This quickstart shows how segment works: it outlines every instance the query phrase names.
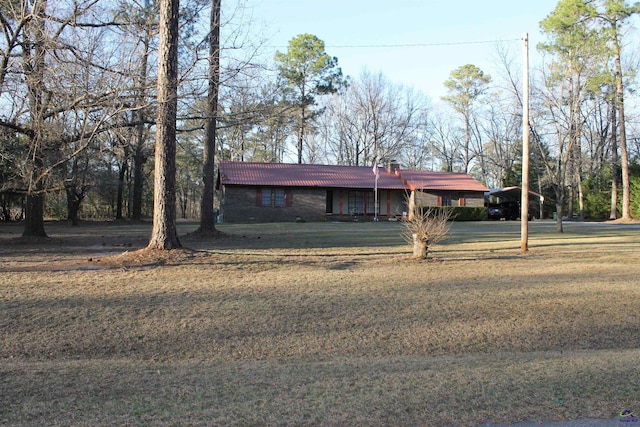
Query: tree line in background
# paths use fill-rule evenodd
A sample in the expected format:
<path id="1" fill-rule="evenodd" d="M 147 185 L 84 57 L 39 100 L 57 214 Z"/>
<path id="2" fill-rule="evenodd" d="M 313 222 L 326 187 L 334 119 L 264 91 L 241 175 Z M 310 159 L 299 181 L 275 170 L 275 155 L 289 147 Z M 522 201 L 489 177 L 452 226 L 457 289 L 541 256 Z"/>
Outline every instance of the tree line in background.
<path id="1" fill-rule="evenodd" d="M 242 7 L 220 12 L 220 0 L 183 0 L 178 13 L 177 92 L 175 143 L 175 202 L 178 217 L 201 219 L 201 229 L 214 229 L 214 159 L 242 161 L 317 163 L 363 166 L 394 158 L 406 168 L 467 172 L 490 187 L 518 186 L 521 180 L 522 82 L 518 49 L 511 45 L 496 45 L 496 66 L 492 76 L 470 63 L 455 68 L 444 83 L 448 94 L 434 104 L 427 95 L 388 80 L 383 74 L 363 70 L 358 77 L 343 77 L 337 58 L 327 55 L 323 41 L 310 33 L 292 37 L 287 50 L 263 60 L 261 43 L 252 39 Z M 160 0 L 0 0 L 0 24 L 3 30 L 0 45 L 0 216 L 5 220 L 25 220 L 25 234 L 45 235 L 43 218 L 107 218 L 139 220 L 153 216 L 153 174 L 156 154 Z M 537 48 L 543 62 L 532 72 L 530 121 L 532 136 L 530 185 L 548 199 L 546 216 L 556 214 L 561 232 L 562 216 L 599 219 L 640 217 L 640 134 L 635 94 L 637 41 L 630 36 L 633 21 L 640 8 L 620 0 L 561 0 L 540 25 L 548 40 Z"/>

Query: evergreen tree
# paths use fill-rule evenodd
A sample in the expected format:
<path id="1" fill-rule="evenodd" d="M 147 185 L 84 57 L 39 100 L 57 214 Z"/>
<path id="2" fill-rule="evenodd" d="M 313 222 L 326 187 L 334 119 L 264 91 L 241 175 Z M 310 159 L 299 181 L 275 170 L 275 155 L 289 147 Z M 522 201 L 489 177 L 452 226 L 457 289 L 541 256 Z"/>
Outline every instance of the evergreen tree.
<path id="1" fill-rule="evenodd" d="M 471 123 L 474 112 L 474 106 L 486 92 L 487 88 L 491 81 L 491 76 L 485 73 L 473 64 L 466 64 L 452 71 L 449 79 L 444 82 L 449 94 L 441 98 L 450 104 L 454 110 L 463 116 L 465 133 L 463 152 L 464 170 L 465 173 L 469 172 L 469 167 L 472 159 L 470 150 L 471 136 Z"/>
<path id="2" fill-rule="evenodd" d="M 312 107 L 316 104 L 316 97 L 337 92 L 346 83 L 342 76 L 342 72 L 338 65 L 338 58 L 329 56 L 325 51 L 325 45 L 323 41 L 311 34 L 301 34 L 290 40 L 287 53 L 276 52 L 275 59 L 279 75 L 283 85 L 288 89 L 289 101 L 293 109 L 297 110 L 298 118 L 297 154 L 299 163 L 303 162 L 303 148 L 305 135 L 308 130 L 309 124 L 321 111 Z"/>

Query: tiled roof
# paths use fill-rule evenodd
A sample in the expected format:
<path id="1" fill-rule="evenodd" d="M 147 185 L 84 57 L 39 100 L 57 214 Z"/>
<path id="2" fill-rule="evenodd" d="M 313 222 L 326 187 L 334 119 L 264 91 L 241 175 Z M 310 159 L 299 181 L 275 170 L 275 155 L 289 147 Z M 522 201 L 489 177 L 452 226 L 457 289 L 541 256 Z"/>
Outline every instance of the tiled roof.
<path id="1" fill-rule="evenodd" d="M 371 167 L 301 164 L 238 162 L 223 161 L 219 163 L 220 185 L 299 187 L 347 188 L 362 189 L 374 189 L 375 176 Z M 380 166 L 379 171 L 378 188 L 392 190 L 417 189 L 459 191 L 488 191 L 485 187 L 466 174 L 446 173 L 441 172 L 400 170 L 399 174 L 390 173 Z"/>

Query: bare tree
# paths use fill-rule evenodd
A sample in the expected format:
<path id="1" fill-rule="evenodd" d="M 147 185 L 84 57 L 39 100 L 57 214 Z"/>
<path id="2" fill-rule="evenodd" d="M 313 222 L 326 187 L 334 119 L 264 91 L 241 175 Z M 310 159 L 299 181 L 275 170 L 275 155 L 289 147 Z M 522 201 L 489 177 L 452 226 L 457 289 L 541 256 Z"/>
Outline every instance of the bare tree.
<path id="1" fill-rule="evenodd" d="M 133 162 L 133 188 L 131 204 L 131 219 L 138 221 L 143 218 L 144 165 L 147 161 L 150 151 L 147 147 L 148 134 L 147 113 L 149 101 L 147 97 L 148 91 L 149 57 L 151 53 L 151 44 L 155 36 L 157 10 L 154 3 L 149 0 L 145 0 L 144 8 L 131 11 L 134 19 L 131 23 L 130 28 L 135 36 L 139 37 L 134 50 L 136 57 L 132 59 L 132 63 L 137 65 L 132 76 L 134 95 L 132 117 L 135 131 L 130 135 L 134 138 L 132 142 L 133 148 L 132 152 Z"/>
<path id="2" fill-rule="evenodd" d="M 407 142 L 404 148 L 398 157 L 399 162 L 407 169 L 420 170 L 433 170 L 435 163 L 433 159 L 436 155 L 432 142 L 434 132 L 431 126 L 431 122 L 430 117 L 432 113 L 430 109 L 425 109 L 416 116 L 416 123 L 415 128 L 407 138 Z"/>
<path id="3" fill-rule="evenodd" d="M 428 255 L 429 248 L 444 239 L 447 235 L 451 226 L 452 210 L 441 210 L 427 209 L 416 212 L 403 220 L 404 229 L 402 235 L 405 241 L 413 246 L 413 258 L 426 259 Z"/>
<path id="4" fill-rule="evenodd" d="M 46 236 L 44 225 L 44 184 L 41 178 L 45 168 L 44 151 L 41 147 L 46 143 L 45 124 L 46 102 L 46 89 L 44 85 L 45 58 L 48 41 L 45 26 L 47 1 L 41 1 L 34 4 L 32 19 L 27 21 L 24 36 L 24 46 L 34 46 L 23 50 L 23 54 L 26 72 L 25 78 L 28 94 L 28 101 L 32 131 L 29 136 L 29 142 L 31 164 L 27 168 L 27 188 L 25 218 L 24 236 Z"/>
<path id="5" fill-rule="evenodd" d="M 12 102 L 1 105 L 0 126 L 22 136 L 26 146 L 25 157 L 15 159 L 21 166 L 22 181 L 14 191 L 25 194 L 26 200 L 24 236 L 45 236 L 44 223 L 44 196 L 47 192 L 62 190 L 66 185 L 59 179 L 64 175 L 58 170 L 83 152 L 100 133 L 112 126 L 111 119 L 121 107 L 116 89 L 100 76 L 109 74 L 109 56 L 100 51 L 101 29 L 111 24 L 97 19 L 100 15 L 95 2 L 85 1 L 75 2 L 72 8 L 67 2 L 23 1 L 5 2 L 0 16 L 4 34 L 0 72 L 0 92 Z"/>
<path id="6" fill-rule="evenodd" d="M 477 153 L 482 160 L 483 170 L 486 184 L 491 187 L 502 187 L 514 184 L 513 180 L 517 178 L 516 165 L 520 160 L 522 152 L 520 148 L 521 138 L 521 117 L 514 113 L 519 110 L 511 101 L 503 99 L 495 99 L 487 109 L 487 116 L 482 129 L 487 138 L 482 153 Z"/>
<path id="7" fill-rule="evenodd" d="M 460 131 L 442 111 L 436 111 L 431 120 L 431 128 L 433 132 L 432 136 L 431 145 L 438 156 L 441 164 L 439 169 L 449 172 L 459 172 L 463 170 L 463 156 L 461 152 L 462 143 L 464 136 Z"/>
<path id="8" fill-rule="evenodd" d="M 429 106 L 427 99 L 420 93 L 399 85 L 394 85 L 380 73 L 374 75 L 364 70 L 358 80 L 352 82 L 343 95 L 333 97 L 327 109 L 327 113 L 320 128 L 322 133 L 321 138 L 327 142 L 330 157 L 336 158 L 340 164 L 362 165 L 371 164 L 377 159 L 399 159 L 408 147 L 414 147 L 425 134 L 424 120 Z"/>

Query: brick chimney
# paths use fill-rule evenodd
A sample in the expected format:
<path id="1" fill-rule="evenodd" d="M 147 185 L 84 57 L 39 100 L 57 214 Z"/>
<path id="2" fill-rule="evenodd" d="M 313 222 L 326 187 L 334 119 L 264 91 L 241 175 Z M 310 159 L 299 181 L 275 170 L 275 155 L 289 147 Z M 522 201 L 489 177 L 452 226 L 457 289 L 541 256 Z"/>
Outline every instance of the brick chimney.
<path id="1" fill-rule="evenodd" d="M 387 165 L 387 171 L 388 173 L 397 175 L 399 174 L 400 164 L 395 160 L 390 160 Z"/>

